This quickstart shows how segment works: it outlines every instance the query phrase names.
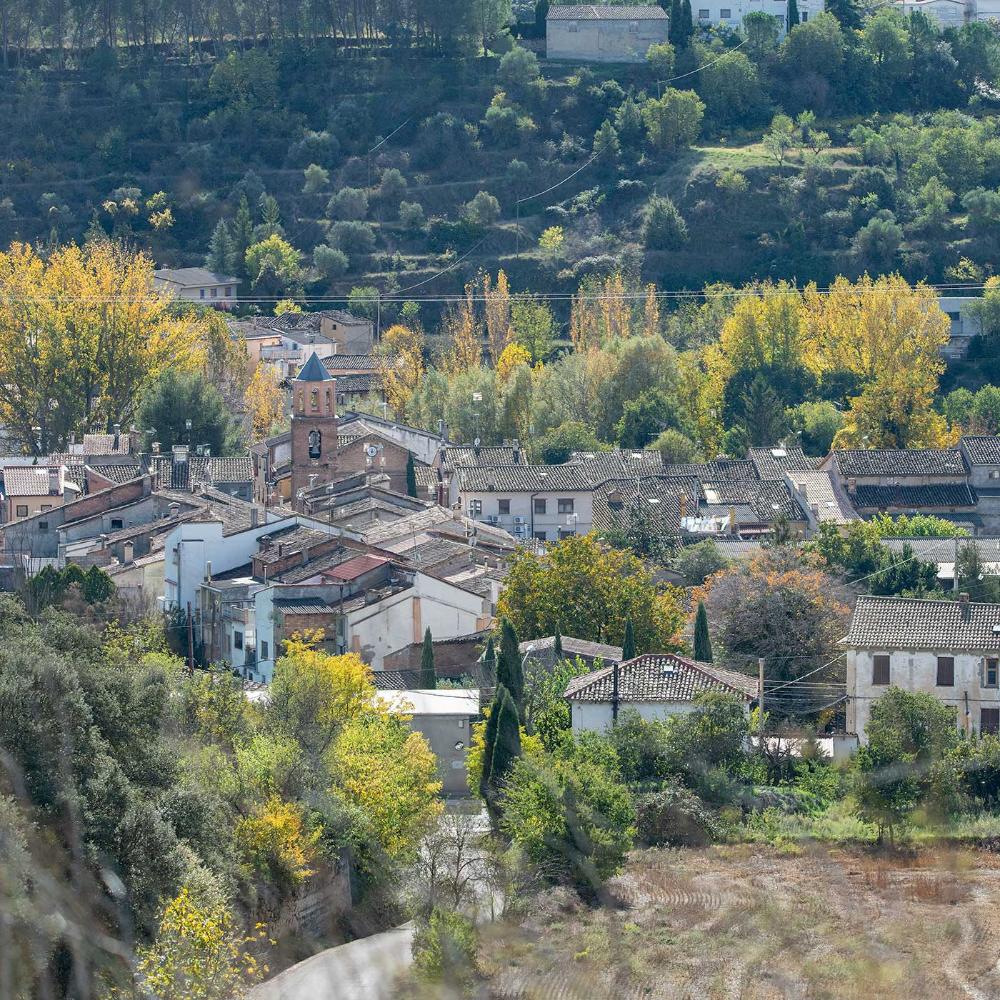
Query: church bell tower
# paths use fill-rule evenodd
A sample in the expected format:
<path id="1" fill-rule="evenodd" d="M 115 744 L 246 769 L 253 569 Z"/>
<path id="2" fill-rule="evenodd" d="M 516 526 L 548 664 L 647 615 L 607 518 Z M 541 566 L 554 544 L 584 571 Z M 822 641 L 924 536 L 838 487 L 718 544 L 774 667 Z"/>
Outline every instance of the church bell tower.
<path id="1" fill-rule="evenodd" d="M 304 507 L 298 497 L 299 491 L 331 481 L 336 477 L 337 463 L 337 449 L 336 381 L 313 352 L 292 384 L 291 450 L 291 502 L 294 509 L 300 510 Z"/>

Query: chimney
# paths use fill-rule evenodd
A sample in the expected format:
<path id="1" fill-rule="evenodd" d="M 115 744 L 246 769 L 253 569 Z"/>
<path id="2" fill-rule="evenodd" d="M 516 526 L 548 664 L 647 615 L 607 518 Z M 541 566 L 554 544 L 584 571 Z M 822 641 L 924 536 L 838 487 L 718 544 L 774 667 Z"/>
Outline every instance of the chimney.
<path id="1" fill-rule="evenodd" d="M 513 444 L 513 461 L 515 465 L 519 465 L 521 461 L 521 453 L 519 439 L 514 439 Z"/>
<path id="2" fill-rule="evenodd" d="M 313 474 L 309 474 L 308 478 L 309 482 L 309 488 L 310 490 L 314 489 L 318 474 Z"/>
<path id="3" fill-rule="evenodd" d="M 679 495 L 679 502 L 680 518 L 683 519 L 687 516 L 687 496 L 686 492 L 681 492 Z"/>
<path id="4" fill-rule="evenodd" d="M 172 446 L 172 453 L 174 462 L 179 463 L 184 463 L 188 461 L 189 449 L 186 444 L 181 444 Z"/>
<path id="5" fill-rule="evenodd" d="M 819 503 L 811 503 L 810 506 L 810 510 L 813 515 L 818 519 L 819 513 Z"/>
<path id="6" fill-rule="evenodd" d="M 113 449 L 115 453 L 119 452 L 120 448 L 121 426 L 118 422 L 113 425 Z"/>
<path id="7" fill-rule="evenodd" d="M 49 467 L 47 471 L 48 473 L 48 491 L 50 495 L 60 495 L 62 491 L 61 474 L 61 469 L 58 467 Z"/>
<path id="8" fill-rule="evenodd" d="M 729 506 L 729 532 L 736 535 L 736 510 L 735 506 Z"/>
<path id="9" fill-rule="evenodd" d="M 180 504 L 176 502 L 171 502 L 168 506 L 168 511 L 171 518 L 177 517 L 180 511 Z"/>
<path id="10" fill-rule="evenodd" d="M 259 513 L 256 505 L 252 505 L 250 511 L 250 527 L 254 528 L 258 527 L 259 521 Z"/>
<path id="11" fill-rule="evenodd" d="M 970 601 L 970 597 L 969 593 L 963 592 L 959 594 L 959 603 L 961 604 L 968 605 Z"/>
<path id="12" fill-rule="evenodd" d="M 205 581 L 208 585 L 212 583 L 212 566 L 211 561 L 206 561 L 205 568 Z"/>
<path id="13" fill-rule="evenodd" d="M 158 441 L 153 441 L 151 444 L 151 450 L 154 455 L 159 455 L 161 451 L 161 443 Z"/>
<path id="14" fill-rule="evenodd" d="M 134 543 L 130 540 L 123 542 L 123 563 L 127 565 L 132 564 L 134 560 Z"/>
<path id="15" fill-rule="evenodd" d="M 849 496 L 854 497 L 856 494 L 857 484 L 856 479 L 852 477 L 847 480 L 847 491 Z"/>

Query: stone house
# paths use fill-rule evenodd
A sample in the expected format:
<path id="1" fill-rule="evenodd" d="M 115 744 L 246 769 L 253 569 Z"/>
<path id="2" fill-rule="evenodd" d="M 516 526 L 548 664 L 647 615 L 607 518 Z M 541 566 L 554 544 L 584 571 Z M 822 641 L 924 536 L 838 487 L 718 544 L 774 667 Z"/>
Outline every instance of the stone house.
<path id="1" fill-rule="evenodd" d="M 862 596 L 857 601 L 848 634 L 842 641 L 847 659 L 847 728 L 863 742 L 873 703 L 892 685 L 913 692 L 927 692 L 955 710 L 956 724 L 965 734 L 1000 731 L 1000 605 L 973 603 L 963 593 L 958 601 Z"/>
<path id="2" fill-rule="evenodd" d="M 562 6 L 551 5 L 546 16 L 546 58 L 584 62 L 643 62 L 650 45 L 666 42 L 668 38 L 669 17 L 659 6 L 578 5 Z"/>

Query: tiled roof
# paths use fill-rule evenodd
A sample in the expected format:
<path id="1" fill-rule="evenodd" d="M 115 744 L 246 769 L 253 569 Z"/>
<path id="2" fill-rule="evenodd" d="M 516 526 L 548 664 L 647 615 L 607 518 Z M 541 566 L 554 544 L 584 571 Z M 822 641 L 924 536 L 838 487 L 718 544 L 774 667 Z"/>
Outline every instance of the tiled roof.
<path id="1" fill-rule="evenodd" d="M 829 472 L 813 470 L 809 471 L 788 471 L 787 478 L 799 493 L 807 507 L 816 506 L 815 515 L 821 523 L 828 521 L 838 524 L 845 524 L 858 519 L 858 515 L 847 496 L 835 481 Z"/>
<path id="2" fill-rule="evenodd" d="M 578 655 L 590 659 L 600 658 L 609 664 L 621 661 L 622 648 L 617 646 L 578 639 L 570 636 L 561 636 L 561 643 L 564 654 L 572 656 Z M 554 646 L 555 640 L 554 635 L 533 640 L 524 641 L 519 644 L 519 650 L 523 656 L 529 652 L 539 652 L 550 649 Z"/>
<path id="3" fill-rule="evenodd" d="M 339 372 L 359 372 L 366 371 L 377 372 L 379 368 L 379 358 L 372 354 L 355 355 L 336 354 L 323 358 L 323 363 L 329 372 L 335 375 Z"/>
<path id="4" fill-rule="evenodd" d="M 653 6 L 574 5 L 550 7 L 546 16 L 546 20 L 666 20 L 668 16 L 662 8 Z"/>
<path id="5" fill-rule="evenodd" d="M 475 448 L 471 446 L 450 446 L 443 450 L 443 461 L 445 465 L 456 469 L 467 467 L 483 467 L 520 464 L 515 459 L 515 449 L 511 446 L 492 446 Z"/>
<path id="6" fill-rule="evenodd" d="M 706 504 L 712 506 L 747 506 L 759 521 L 766 523 L 780 516 L 799 521 L 804 520 L 804 514 L 798 503 L 792 498 L 785 483 L 772 480 L 720 480 L 701 482 L 701 490 Z"/>
<path id="7" fill-rule="evenodd" d="M 19 496 L 36 496 L 57 495 L 60 491 L 50 491 L 49 466 L 7 466 L 3 474 L 4 494 L 10 497 Z M 62 485 L 62 474 L 59 479 Z"/>
<path id="8" fill-rule="evenodd" d="M 697 509 L 699 485 L 695 478 L 648 476 L 637 481 L 631 478 L 611 479 L 595 488 L 593 496 L 593 527 L 599 531 L 610 531 L 626 527 L 630 522 L 638 498 L 642 499 L 642 508 L 658 531 L 675 536 L 680 530 L 680 495 L 685 495 L 687 499 L 686 510 L 693 515 Z"/>
<path id="9" fill-rule="evenodd" d="M 727 560 L 738 560 L 749 559 L 760 554 L 763 549 L 762 541 L 724 538 L 713 538 L 712 540 L 719 553 Z"/>
<path id="10" fill-rule="evenodd" d="M 661 474 L 666 472 L 660 451 L 642 450 L 616 450 L 604 452 L 575 452 L 570 462 L 582 465 L 593 482 L 600 483 L 610 479 L 636 475 Z"/>
<path id="11" fill-rule="evenodd" d="M 890 508 L 903 509 L 914 509 L 924 507 L 974 507 L 977 502 L 975 491 L 965 483 L 940 483 L 928 485 L 904 485 L 874 486 L 858 485 L 853 500 L 858 508 L 885 510 Z"/>
<path id="12" fill-rule="evenodd" d="M 964 436 L 961 440 L 961 446 L 970 463 L 974 465 L 1000 465 L 1000 435 L 992 435 L 988 436 Z"/>
<path id="13" fill-rule="evenodd" d="M 324 571 L 324 576 L 334 579 L 347 581 L 356 579 L 365 574 L 387 564 L 389 560 L 385 558 L 369 554 L 361 554 L 334 567 Z"/>
<path id="14" fill-rule="evenodd" d="M 172 454 L 151 456 L 150 462 L 151 470 L 157 478 L 158 485 L 162 488 L 181 489 L 188 489 L 194 484 L 239 483 L 248 483 L 253 481 L 253 464 L 250 455 L 227 457 L 204 457 L 190 454 L 186 461 L 175 461 Z"/>
<path id="15" fill-rule="evenodd" d="M 102 478 L 116 484 L 124 484 L 142 476 L 144 470 L 137 464 L 118 463 L 101 465 L 95 464 L 88 465 L 86 469 L 93 472 Z"/>
<path id="16" fill-rule="evenodd" d="M 274 606 L 286 615 L 313 614 L 329 613 L 336 610 L 334 606 L 322 599 L 314 597 L 302 597 L 300 598 L 275 598 L 273 602 Z"/>
<path id="17" fill-rule="evenodd" d="M 953 651 L 1000 651 L 1000 604 L 962 603 L 958 601 L 862 596 L 857 600 L 848 635 L 841 642 L 849 648 L 902 649 Z"/>
<path id="18" fill-rule="evenodd" d="M 162 268 L 154 271 L 154 278 L 187 287 L 191 287 L 228 284 L 234 284 L 238 282 L 238 278 L 213 272 L 207 269 L 198 267 L 187 267 L 174 269 Z"/>
<path id="19" fill-rule="evenodd" d="M 510 465 L 505 466 L 461 468 L 457 470 L 460 492 L 517 492 L 590 491 L 594 485 L 580 465 Z"/>
<path id="20" fill-rule="evenodd" d="M 841 474 L 846 477 L 919 476 L 933 475 L 938 476 L 965 476 L 966 467 L 959 449 L 876 449 L 872 450 L 837 450 L 835 454 Z"/>
<path id="21" fill-rule="evenodd" d="M 918 558 L 945 564 L 954 563 L 958 552 L 968 545 L 974 545 L 982 562 L 1000 564 L 1000 537 L 989 537 L 985 536 L 953 538 L 933 538 L 921 536 L 917 537 L 883 537 L 880 542 L 895 553 L 900 553 L 907 544 Z"/>
<path id="22" fill-rule="evenodd" d="M 381 376 L 376 372 L 370 373 L 336 374 L 336 390 L 337 394 L 366 393 L 380 390 L 382 386 Z"/>
<path id="23" fill-rule="evenodd" d="M 747 480 L 756 480 L 760 478 L 754 463 L 748 460 L 739 460 L 722 459 L 704 463 L 669 464 L 665 471 L 670 476 L 693 476 L 699 479 L 711 481 L 726 480 L 742 481 Z"/>
<path id="24" fill-rule="evenodd" d="M 702 691 L 719 691 L 735 694 L 749 701 L 757 695 L 757 684 L 753 678 L 704 664 L 673 654 L 646 654 L 620 664 L 618 684 L 620 701 L 626 703 L 649 702 L 689 702 Z M 564 696 L 571 701 L 596 702 L 610 702 L 612 698 L 614 666 L 610 666 L 572 680 L 567 687 Z"/>
<path id="25" fill-rule="evenodd" d="M 761 479 L 781 479 L 785 471 L 810 471 L 815 469 L 815 463 L 806 457 L 800 447 L 779 445 L 774 447 L 750 447 L 748 458 L 753 462 Z"/>
<path id="26" fill-rule="evenodd" d="M 92 456 L 118 454 L 126 454 L 130 452 L 131 445 L 129 435 L 119 434 L 117 448 L 115 444 L 116 434 L 84 434 L 81 452 L 85 455 Z"/>

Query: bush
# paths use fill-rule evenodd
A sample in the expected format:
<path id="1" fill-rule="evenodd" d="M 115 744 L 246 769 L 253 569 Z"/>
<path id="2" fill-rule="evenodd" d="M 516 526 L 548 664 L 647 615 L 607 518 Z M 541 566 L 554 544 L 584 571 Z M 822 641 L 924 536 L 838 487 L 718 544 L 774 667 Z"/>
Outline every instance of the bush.
<path id="1" fill-rule="evenodd" d="M 308 194 L 315 194 L 319 192 L 329 184 L 329 171 L 325 168 L 312 162 L 304 171 L 304 180 L 303 193 Z"/>
<path id="2" fill-rule="evenodd" d="M 495 196 L 485 191 L 479 191 L 463 208 L 463 217 L 474 224 L 483 227 L 494 224 L 500 216 L 500 205 Z"/>
<path id="3" fill-rule="evenodd" d="M 516 47 L 504 55 L 500 61 L 497 76 L 499 84 L 505 88 L 515 89 L 524 88 L 539 77 L 540 72 L 538 59 L 534 52 L 524 48 Z"/>
<path id="4" fill-rule="evenodd" d="M 371 226 L 359 221 L 339 221 L 332 226 L 330 232 L 330 242 L 346 254 L 366 254 L 371 252 L 375 244 L 375 235 Z"/>
<path id="5" fill-rule="evenodd" d="M 579 420 L 568 420 L 550 430 L 537 439 L 535 450 L 538 459 L 545 464 L 557 465 L 567 462 L 574 451 L 601 451 L 601 444 L 592 430 Z"/>
<path id="6" fill-rule="evenodd" d="M 415 202 L 402 201 L 399 206 L 399 219 L 404 228 L 411 232 L 417 232 L 423 229 L 426 220 L 423 208 L 419 203 Z"/>
<path id="7" fill-rule="evenodd" d="M 368 211 L 368 195 L 362 188 L 344 187 L 330 198 L 327 207 L 327 213 L 331 218 L 343 220 L 359 220 L 364 218 Z"/>
<path id="8" fill-rule="evenodd" d="M 475 977 L 477 944 L 477 935 L 474 923 L 463 915 L 453 911 L 435 908 L 426 920 L 419 921 L 413 938 L 412 951 L 414 965 L 419 976 L 429 982 L 459 987 L 468 986 Z"/>
<path id="9" fill-rule="evenodd" d="M 394 208 L 399 205 L 402 198 L 406 193 L 408 185 L 405 178 L 398 168 L 388 168 L 382 174 L 379 187 L 379 198 L 387 207 Z"/>
<path id="10" fill-rule="evenodd" d="M 960 742 L 948 757 L 958 770 L 964 790 L 976 803 L 994 810 L 1000 802 L 1000 737 L 990 734 Z"/>
<path id="11" fill-rule="evenodd" d="M 349 268 L 349 258 L 343 250 L 326 245 L 318 245 L 313 252 L 313 262 L 316 269 L 326 278 L 334 278 L 345 274 Z"/>
<path id="12" fill-rule="evenodd" d="M 705 846 L 718 836 L 718 823 L 716 817 L 693 792 L 676 782 L 671 782 L 659 791 L 640 794 L 636 798 L 637 829 L 638 839 L 644 844 L 650 846 Z"/>
<path id="13" fill-rule="evenodd" d="M 649 201 L 644 211 L 642 227 L 642 236 L 647 249 L 656 250 L 677 250 L 688 241 L 687 225 L 676 206 L 669 197 L 654 195 Z"/>

